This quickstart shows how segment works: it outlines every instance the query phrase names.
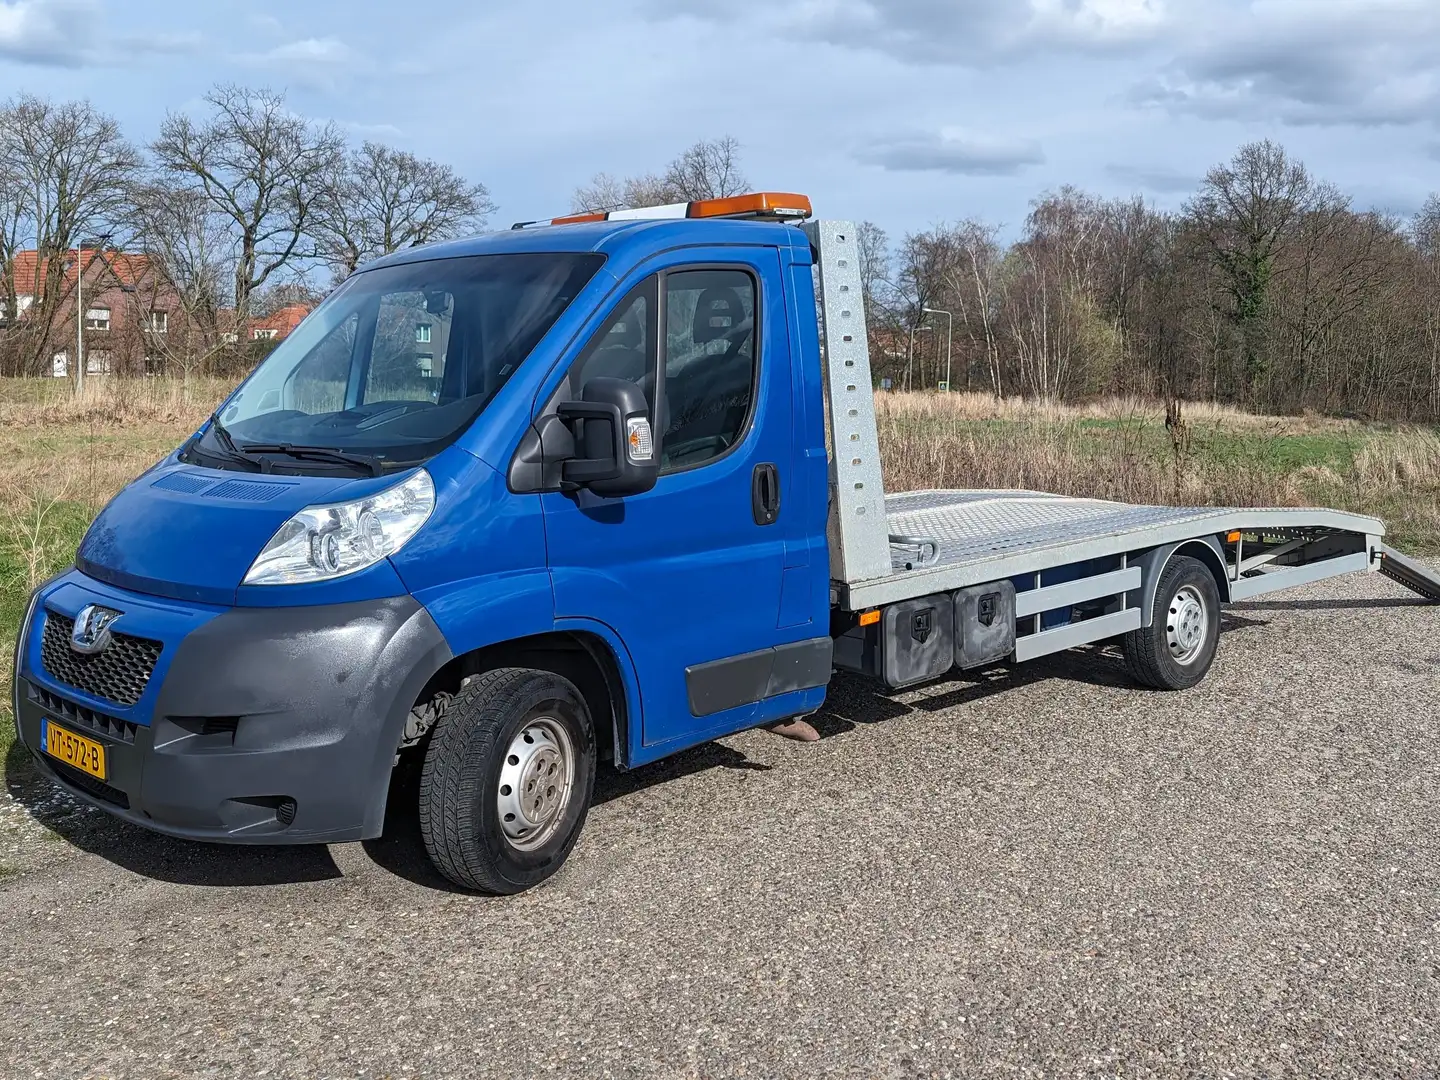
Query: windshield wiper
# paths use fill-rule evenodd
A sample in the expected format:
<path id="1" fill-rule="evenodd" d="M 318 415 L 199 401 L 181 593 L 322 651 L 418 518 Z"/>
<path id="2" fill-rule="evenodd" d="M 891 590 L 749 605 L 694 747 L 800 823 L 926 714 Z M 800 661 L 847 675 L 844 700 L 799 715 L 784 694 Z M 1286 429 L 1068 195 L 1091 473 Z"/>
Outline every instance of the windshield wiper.
<path id="1" fill-rule="evenodd" d="M 234 441 L 228 430 L 220 419 L 220 409 L 210 416 L 211 428 L 221 446 L 233 455 L 243 456 L 241 451 Z"/>
<path id="2" fill-rule="evenodd" d="M 220 449 L 221 455 L 235 462 L 258 468 L 258 464 L 244 454 L 220 419 L 220 409 L 209 417 L 209 429 Z M 185 452 L 189 452 L 191 447 L 201 440 L 201 436 L 196 436 L 186 444 Z M 216 455 L 214 450 L 205 450 L 207 454 Z"/>
<path id="3" fill-rule="evenodd" d="M 383 475 L 384 463 L 382 459 L 373 455 L 345 452 L 334 448 L 286 443 L 247 443 L 236 447 L 244 455 L 279 454 L 296 458 L 339 463 L 365 469 L 374 477 Z"/>

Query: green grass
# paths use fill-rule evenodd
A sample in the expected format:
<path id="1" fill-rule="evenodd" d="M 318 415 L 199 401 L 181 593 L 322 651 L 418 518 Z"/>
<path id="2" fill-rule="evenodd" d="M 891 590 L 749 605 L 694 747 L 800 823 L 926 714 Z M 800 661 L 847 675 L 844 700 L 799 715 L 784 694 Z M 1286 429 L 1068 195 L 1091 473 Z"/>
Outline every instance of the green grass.
<path id="1" fill-rule="evenodd" d="M 8 531 L 0 537 L 0 658 L 0 695 L 0 759 L 6 759 L 15 735 L 11 701 L 11 659 L 14 653 L 17 630 L 33 586 L 60 572 L 72 562 L 75 551 L 93 515 L 92 507 L 82 503 L 64 502 L 45 509 L 43 517 L 33 523 L 39 526 L 39 545 L 28 545 L 26 535 Z"/>

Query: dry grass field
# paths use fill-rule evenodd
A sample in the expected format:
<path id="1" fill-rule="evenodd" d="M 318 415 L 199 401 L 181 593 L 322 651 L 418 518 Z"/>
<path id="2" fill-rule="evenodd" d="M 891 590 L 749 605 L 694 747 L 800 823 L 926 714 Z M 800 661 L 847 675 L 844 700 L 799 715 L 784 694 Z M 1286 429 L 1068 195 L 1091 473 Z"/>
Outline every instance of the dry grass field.
<path id="1" fill-rule="evenodd" d="M 1111 398 L 1075 407 L 1014 400 L 998 402 L 985 395 L 884 394 L 877 397 L 877 413 L 887 490 L 929 487 L 1023 488 L 1149 504 L 1254 506 L 1323 506 L 1375 514 L 1385 519 L 1398 546 L 1424 553 L 1440 551 L 1440 434 L 1431 428 L 1386 426 L 1329 418 L 1259 416 L 1202 403 L 1182 407 L 1183 431 L 1175 438 L 1165 425 L 1163 408 L 1152 402 Z"/>
<path id="2" fill-rule="evenodd" d="M 1073 407 L 1012 400 L 999 403 L 983 395 L 883 394 L 877 406 L 887 485 L 892 491 L 925 487 L 1020 487 L 1138 502 L 1239 505 L 1324 505 L 1379 514 L 1386 519 L 1399 546 L 1422 553 L 1440 551 L 1440 436 L 1430 429 L 1379 427 L 1346 420 L 1260 417 L 1200 404 L 1185 407 L 1186 433 L 1177 452 L 1158 405 L 1114 399 Z M 217 380 L 93 379 L 78 400 L 64 381 L 0 379 L 0 666 L 0 751 L 9 740 L 9 663 L 22 604 L 30 588 L 68 563 L 89 521 L 115 492 L 199 427 L 230 386 Z"/>

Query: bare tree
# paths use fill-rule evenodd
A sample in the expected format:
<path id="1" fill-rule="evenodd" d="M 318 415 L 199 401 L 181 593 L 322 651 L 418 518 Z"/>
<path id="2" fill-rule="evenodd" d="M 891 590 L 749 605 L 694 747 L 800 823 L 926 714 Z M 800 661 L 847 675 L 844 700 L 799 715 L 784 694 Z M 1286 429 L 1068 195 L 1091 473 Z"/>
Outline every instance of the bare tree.
<path id="1" fill-rule="evenodd" d="M 673 160 L 661 175 L 649 173 L 619 179 L 607 173 L 596 174 L 588 184 L 578 187 L 572 195 L 571 206 L 574 213 L 590 213 L 731 196 L 748 191 L 748 182 L 740 172 L 738 141 L 729 135 L 715 140 L 702 140 L 689 147 Z"/>
<path id="2" fill-rule="evenodd" d="M 665 178 L 654 174 L 646 174 L 625 178 L 618 178 L 606 173 L 598 173 L 588 184 L 578 187 L 572 195 L 571 208 L 574 213 L 598 213 L 621 209 L 660 205 L 681 200 L 679 195 L 669 187 Z"/>
<path id="3" fill-rule="evenodd" d="M 895 333 L 905 335 L 907 369 L 905 383 L 907 390 L 912 387 L 917 333 L 928 317 L 925 309 L 945 306 L 941 301 L 947 281 L 951 279 L 957 256 L 955 238 L 948 226 L 941 224 L 926 232 L 907 235 L 898 251 L 894 300 Z M 920 385 L 927 385 L 922 351 L 920 355 Z"/>
<path id="4" fill-rule="evenodd" d="M 719 139 L 697 142 L 680 154 L 667 168 L 664 179 L 668 188 L 678 196 L 677 201 L 689 201 L 728 197 L 743 193 L 750 185 L 739 169 L 739 141 L 728 135 Z"/>
<path id="5" fill-rule="evenodd" d="M 124 139 L 116 122 L 85 101 L 56 103 L 31 95 L 22 95 L 0 107 L 0 171 L 12 202 L 0 222 L 7 235 L 5 245 L 10 253 L 32 240 L 37 253 L 30 280 L 15 281 L 14 261 L 7 262 L 6 311 L 18 317 L 18 294 L 33 297 L 24 320 L 14 319 L 20 347 L 16 352 L 19 373 L 37 373 L 47 357 L 58 314 L 68 300 L 67 253 L 118 219 L 140 158 L 134 147 Z"/>
<path id="6" fill-rule="evenodd" d="M 888 291 L 894 288 L 891 282 L 891 259 L 888 236 L 884 229 L 870 221 L 863 221 L 857 225 L 856 240 L 863 298 L 869 311 L 873 308 L 883 307 L 889 299 Z"/>
<path id="7" fill-rule="evenodd" d="M 14 278 L 15 268 L 15 257 L 21 246 L 23 225 L 27 220 L 23 179 L 15 163 L 0 157 L 0 328 L 10 324 L 17 314 L 17 297 Z M 9 106 L 0 107 L 0 130 L 10 123 Z M 0 355 L 0 373 L 7 370 L 6 358 Z"/>
<path id="8" fill-rule="evenodd" d="M 205 97 L 212 111 L 200 124 L 180 113 L 168 114 L 152 147 L 157 166 L 177 185 L 198 193 L 229 219 L 237 243 L 233 290 L 238 322 L 244 323 L 252 294 L 278 272 L 290 267 L 303 255 L 302 241 L 317 218 L 317 209 L 344 145 L 333 125 L 315 126 L 289 112 L 282 94 L 222 84 Z"/>
<path id="9" fill-rule="evenodd" d="M 157 177 L 132 188 L 129 217 L 136 252 L 142 256 L 147 270 L 173 295 L 178 323 L 149 343 L 171 368 L 179 368 L 186 379 L 227 345 L 226 333 L 234 329 L 222 321 L 222 311 L 229 305 L 235 278 L 236 246 L 230 217 L 219 210 L 212 200 L 194 188 L 172 186 Z M 135 324 L 142 324 L 148 313 L 141 309 L 147 298 L 140 292 L 135 292 Z"/>
<path id="10" fill-rule="evenodd" d="M 1418 258 L 1418 299 L 1423 315 L 1426 366 L 1428 373 L 1425 397 L 1432 417 L 1440 416 L 1440 194 L 1431 193 L 1412 223 L 1411 234 Z"/>
<path id="11" fill-rule="evenodd" d="M 322 189 L 312 230 L 318 243 L 319 252 L 340 278 L 349 275 L 363 262 L 405 248 L 450 238 L 480 229 L 496 207 L 484 185 L 467 181 L 449 166 L 368 141 L 344 158 L 336 161 Z"/>
<path id="12" fill-rule="evenodd" d="M 1000 345 L 997 330 L 1000 254 L 997 229 L 974 220 L 966 220 L 955 229 L 956 241 L 960 256 L 952 270 L 948 284 L 957 304 L 964 333 L 976 342 L 983 357 L 992 392 L 997 400 L 1003 397 Z M 972 389 L 970 356 L 968 349 L 963 366 L 966 391 Z"/>

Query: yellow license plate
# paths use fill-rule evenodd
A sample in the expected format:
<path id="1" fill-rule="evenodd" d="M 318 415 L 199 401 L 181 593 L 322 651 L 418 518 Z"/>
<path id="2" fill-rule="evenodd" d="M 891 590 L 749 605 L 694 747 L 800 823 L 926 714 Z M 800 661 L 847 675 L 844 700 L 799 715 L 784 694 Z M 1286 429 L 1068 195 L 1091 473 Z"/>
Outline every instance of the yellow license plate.
<path id="1" fill-rule="evenodd" d="M 87 773 L 101 780 L 107 779 L 107 763 L 105 747 L 97 742 L 72 732 L 47 720 L 45 724 L 45 753 L 72 767 Z"/>

